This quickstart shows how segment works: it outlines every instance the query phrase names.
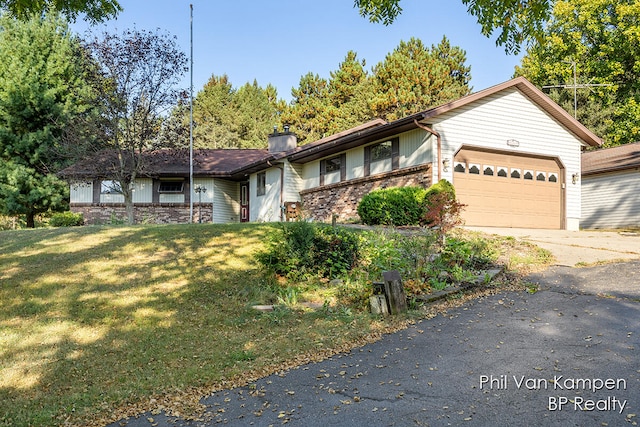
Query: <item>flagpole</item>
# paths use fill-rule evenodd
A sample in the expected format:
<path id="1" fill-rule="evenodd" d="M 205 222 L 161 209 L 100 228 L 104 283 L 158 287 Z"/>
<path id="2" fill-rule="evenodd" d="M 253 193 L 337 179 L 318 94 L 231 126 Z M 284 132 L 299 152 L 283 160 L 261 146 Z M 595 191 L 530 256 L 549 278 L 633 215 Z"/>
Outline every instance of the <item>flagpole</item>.
<path id="1" fill-rule="evenodd" d="M 189 223 L 193 223 L 193 4 L 190 4 L 190 173 L 189 197 L 190 203 L 190 210 Z"/>

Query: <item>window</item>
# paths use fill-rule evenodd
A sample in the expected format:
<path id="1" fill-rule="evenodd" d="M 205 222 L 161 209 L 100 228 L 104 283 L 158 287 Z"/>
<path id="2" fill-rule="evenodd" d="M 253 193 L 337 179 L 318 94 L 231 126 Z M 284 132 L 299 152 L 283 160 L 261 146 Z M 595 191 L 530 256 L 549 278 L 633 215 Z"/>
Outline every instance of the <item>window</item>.
<path id="1" fill-rule="evenodd" d="M 498 166 L 498 170 L 497 175 L 499 177 L 508 177 L 507 167 L 502 167 Z"/>
<path id="2" fill-rule="evenodd" d="M 492 176 L 494 175 L 494 171 L 493 166 L 484 166 L 484 169 L 483 174 L 488 176 Z"/>
<path id="3" fill-rule="evenodd" d="M 466 164 L 463 162 L 455 162 L 454 172 L 465 173 L 466 171 Z"/>
<path id="4" fill-rule="evenodd" d="M 390 140 L 379 143 L 370 146 L 370 158 L 371 162 L 387 159 L 392 157 L 392 141 Z"/>
<path id="5" fill-rule="evenodd" d="M 111 180 L 105 180 L 101 182 L 101 194 L 122 194 L 122 189 L 119 181 Z"/>
<path id="6" fill-rule="evenodd" d="M 325 164 L 325 172 L 328 173 L 339 171 L 341 170 L 341 156 L 337 156 L 332 158 L 324 160 Z"/>
<path id="7" fill-rule="evenodd" d="M 264 196 L 266 193 L 266 172 L 262 172 L 257 174 L 257 184 L 256 195 L 259 196 Z"/>
<path id="8" fill-rule="evenodd" d="M 520 169 L 512 168 L 511 171 L 511 178 L 518 179 L 522 176 L 521 175 Z"/>
<path id="9" fill-rule="evenodd" d="M 184 188 L 184 180 L 161 180 L 158 192 L 163 193 L 182 193 Z"/>
<path id="10" fill-rule="evenodd" d="M 533 171 L 529 170 L 525 170 L 524 173 L 524 179 L 527 180 L 533 180 Z"/>
<path id="11" fill-rule="evenodd" d="M 556 183 L 558 180 L 557 174 L 556 173 L 552 173 L 550 172 L 549 174 L 548 181 L 554 183 Z"/>
<path id="12" fill-rule="evenodd" d="M 546 173 L 544 172 L 537 172 L 536 179 L 538 181 L 546 181 Z"/>
<path id="13" fill-rule="evenodd" d="M 344 153 L 331 158 L 325 159 L 320 162 L 320 185 L 324 185 L 337 183 L 346 180 L 346 154 Z"/>
<path id="14" fill-rule="evenodd" d="M 387 172 L 399 169 L 400 165 L 400 161 L 399 138 L 392 138 L 392 139 L 370 145 L 364 147 L 364 176 L 370 176 L 371 174 L 375 174 Z"/>
<path id="15" fill-rule="evenodd" d="M 469 164 L 469 174 L 475 174 L 479 175 L 480 173 L 480 165 L 476 164 Z"/>

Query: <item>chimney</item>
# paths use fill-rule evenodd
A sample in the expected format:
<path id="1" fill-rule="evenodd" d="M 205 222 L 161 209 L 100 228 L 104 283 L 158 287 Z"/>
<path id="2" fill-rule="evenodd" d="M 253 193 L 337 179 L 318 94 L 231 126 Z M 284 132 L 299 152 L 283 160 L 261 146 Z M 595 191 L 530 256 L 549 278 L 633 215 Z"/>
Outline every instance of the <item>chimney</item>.
<path id="1" fill-rule="evenodd" d="M 280 133 L 278 131 L 277 126 L 274 126 L 274 130 L 273 134 L 268 134 L 268 151 L 271 153 L 276 153 L 289 151 L 295 149 L 297 146 L 297 136 L 293 133 L 289 131 L 289 125 L 284 125 L 284 132 Z"/>

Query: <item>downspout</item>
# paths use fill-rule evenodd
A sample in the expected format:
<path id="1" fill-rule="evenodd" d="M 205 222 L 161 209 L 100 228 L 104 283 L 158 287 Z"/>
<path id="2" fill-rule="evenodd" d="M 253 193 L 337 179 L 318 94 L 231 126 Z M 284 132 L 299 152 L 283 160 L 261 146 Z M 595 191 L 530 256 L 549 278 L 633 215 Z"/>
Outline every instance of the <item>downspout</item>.
<path id="1" fill-rule="evenodd" d="M 414 118 L 414 124 L 420 128 L 428 132 L 436 137 L 437 141 L 437 150 L 438 166 L 437 173 L 438 181 L 442 180 L 442 156 L 441 137 L 439 133 L 428 127 L 420 123 Z"/>
<path id="2" fill-rule="evenodd" d="M 267 159 L 267 164 L 271 167 L 275 167 L 279 169 L 280 171 L 280 202 L 279 206 L 280 214 L 280 222 L 284 222 L 284 198 L 283 200 L 284 194 L 283 195 L 284 189 L 284 166 L 280 165 L 274 165 L 268 160 Z"/>

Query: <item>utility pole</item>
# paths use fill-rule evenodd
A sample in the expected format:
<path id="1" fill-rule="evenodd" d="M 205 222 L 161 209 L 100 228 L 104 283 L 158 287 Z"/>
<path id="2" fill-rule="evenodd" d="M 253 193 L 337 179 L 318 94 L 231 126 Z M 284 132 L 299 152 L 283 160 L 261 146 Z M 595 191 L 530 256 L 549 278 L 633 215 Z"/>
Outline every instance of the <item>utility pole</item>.
<path id="1" fill-rule="evenodd" d="M 189 219 L 189 223 L 193 222 L 193 146 L 193 4 L 190 4 L 190 133 L 189 156 L 189 163 L 190 167 L 189 172 L 190 181 L 189 188 L 190 212 Z"/>

